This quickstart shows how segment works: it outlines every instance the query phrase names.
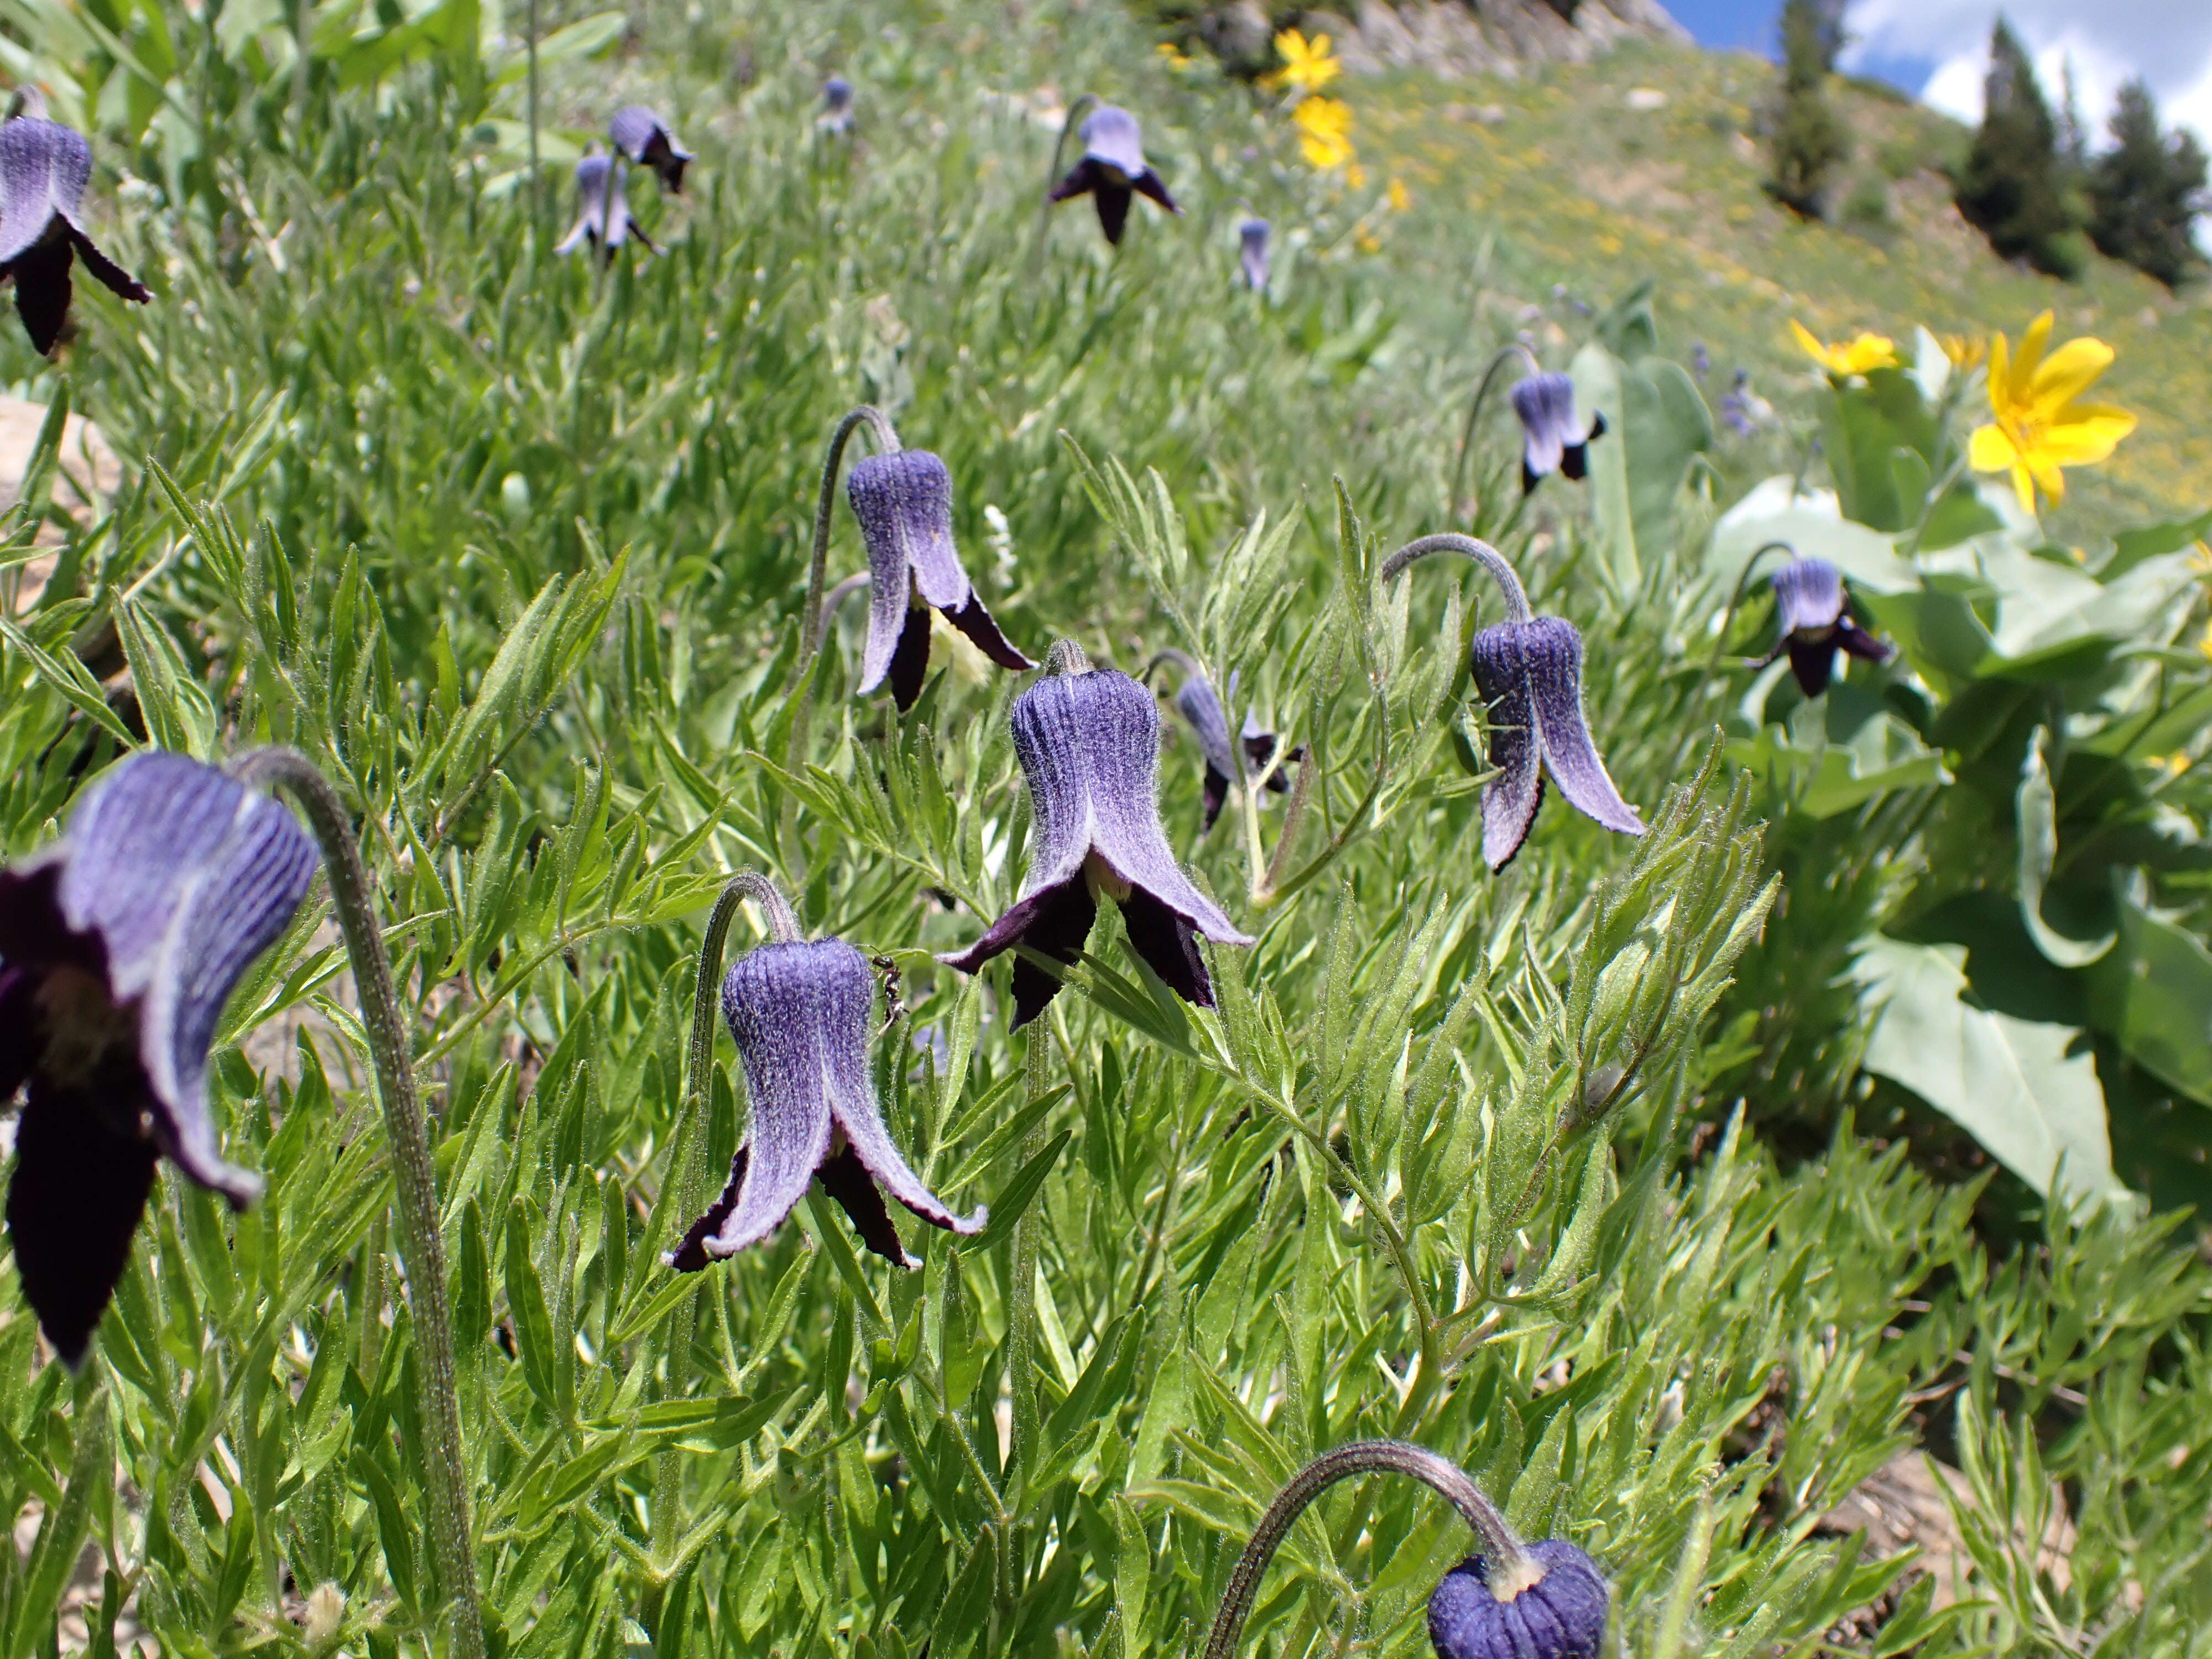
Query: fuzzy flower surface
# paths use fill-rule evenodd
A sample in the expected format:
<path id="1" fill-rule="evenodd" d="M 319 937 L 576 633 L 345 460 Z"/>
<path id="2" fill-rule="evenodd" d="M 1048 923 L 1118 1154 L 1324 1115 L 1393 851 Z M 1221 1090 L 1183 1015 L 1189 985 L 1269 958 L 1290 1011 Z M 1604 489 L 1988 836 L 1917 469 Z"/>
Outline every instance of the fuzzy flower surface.
<path id="1" fill-rule="evenodd" d="M 41 1328 L 67 1363 L 79 1364 L 122 1272 L 161 1158 L 240 1208 L 258 1196 L 259 1181 L 222 1158 L 208 1099 L 209 1060 L 223 1006 L 256 959 L 283 933 L 307 894 L 319 859 L 313 843 L 289 810 L 214 769 L 182 756 L 150 750 L 124 761 L 86 797 L 58 842 L 0 871 L 0 1103 L 25 1091 L 6 1213 L 18 1275 Z"/>
<path id="2" fill-rule="evenodd" d="M 151 291 L 101 251 L 82 224 L 82 203 L 93 164 L 88 140 L 67 126 L 27 114 L 0 123 L 0 280 L 13 279 L 16 308 L 34 347 L 42 356 L 52 352 L 64 329 L 72 296 L 71 266 L 73 258 L 118 297 L 141 305 L 151 301 Z"/>
<path id="3" fill-rule="evenodd" d="M 589 153 L 576 162 L 575 177 L 579 200 L 578 215 L 567 235 L 553 250 L 563 255 L 587 248 L 611 262 L 617 250 L 633 237 L 653 252 L 659 251 L 632 216 L 628 203 L 623 173 L 613 157 Z"/>
<path id="4" fill-rule="evenodd" d="M 2055 505 L 2063 499 L 2063 467 L 2102 463 L 2136 425 L 2136 416 L 2116 407 L 2076 401 L 2114 361 L 2112 348 L 2095 337 L 2079 337 L 2045 355 L 2055 316 L 2046 310 L 2028 326 L 2015 355 L 2002 332 L 1991 336 L 1988 387 L 1993 420 L 1971 434 L 1968 459 L 1978 472 L 2008 472 L 2023 510 L 2033 514 L 2039 489 Z"/>
<path id="5" fill-rule="evenodd" d="M 1528 1546 L 1528 1554 L 1541 1575 L 1515 1594 L 1501 1600 L 1491 1589 L 1483 1557 L 1471 1557 L 1444 1576 L 1430 1599 L 1426 1622 L 1437 1659 L 1596 1659 L 1603 1646 L 1609 1595 L 1603 1576 L 1588 1554 L 1564 1540 L 1540 1540 Z"/>
<path id="6" fill-rule="evenodd" d="M 1173 699 L 1176 709 L 1197 738 L 1205 761 L 1203 831 L 1212 831 L 1239 772 L 1238 746 L 1249 775 L 1255 780 L 1265 775 L 1264 787 L 1275 793 L 1287 793 L 1291 785 L 1280 768 L 1273 765 L 1279 744 L 1276 732 L 1261 728 L 1249 714 L 1233 738 L 1223 706 L 1209 679 L 1194 669 L 1188 672 Z M 1285 762 L 1301 759 L 1305 751 L 1300 747 L 1285 757 Z M 1235 695 L 1235 674 L 1231 678 L 1231 696 Z"/>
<path id="7" fill-rule="evenodd" d="M 1267 220 L 1255 217 L 1243 220 L 1239 226 L 1239 270 L 1244 286 L 1253 291 L 1264 293 L 1268 284 L 1271 269 L 1271 226 Z"/>
<path id="8" fill-rule="evenodd" d="M 1638 836 L 1646 830 L 1633 807 L 1623 799 L 1597 753 L 1582 707 L 1583 642 L 1574 625 L 1559 617 L 1538 617 L 1481 629 L 1473 637 L 1472 675 L 1488 710 L 1488 758 L 1499 774 L 1485 786 L 1482 799 L 1482 854 L 1492 871 L 1502 869 L 1517 854 L 1531 830 L 1547 773 L 1569 803 L 1607 830 Z"/>
<path id="9" fill-rule="evenodd" d="M 1782 634 L 1767 662 L 1786 652 L 1795 678 L 1806 697 L 1821 696 L 1832 682 L 1837 650 L 1868 661 L 1884 662 L 1895 653 L 1893 647 L 1868 633 L 1850 617 L 1842 574 L 1832 562 L 1817 557 L 1802 557 L 1776 570 L 1771 578 Z"/>
<path id="10" fill-rule="evenodd" d="M 1331 35 L 1318 32 L 1310 40 L 1297 28 L 1288 28 L 1275 34 L 1273 43 L 1283 66 L 1268 77 L 1270 85 L 1291 87 L 1302 92 L 1316 92 L 1334 82 L 1342 72 L 1342 64 L 1334 57 Z"/>
<path id="11" fill-rule="evenodd" d="M 1117 246 L 1124 232 L 1133 194 L 1143 194 L 1171 214 L 1182 211 L 1144 156 L 1139 124 L 1128 111 L 1103 104 L 1087 116 L 1079 132 L 1085 149 L 1073 168 L 1052 188 L 1048 199 L 1055 204 L 1085 194 L 1091 195 L 1103 232 L 1109 244 Z"/>
<path id="12" fill-rule="evenodd" d="M 1308 165 L 1322 173 L 1342 168 L 1352 161 L 1356 153 L 1350 135 L 1352 118 L 1350 106 L 1337 98 L 1315 97 L 1303 100 L 1291 112 L 1302 154 Z"/>
<path id="13" fill-rule="evenodd" d="M 865 459 L 854 465 L 848 477 L 848 495 L 859 523 L 870 563 L 871 609 L 860 691 L 865 696 L 889 680 L 899 709 L 910 708 L 923 688 L 929 653 L 930 610 L 935 608 L 994 664 L 1016 672 L 1033 668 L 1036 664 L 1008 641 L 975 592 L 960 561 L 953 534 L 951 475 L 941 458 L 927 451 L 906 449 Z"/>
<path id="14" fill-rule="evenodd" d="M 1850 341 L 1833 344 L 1824 343 L 1793 319 L 1790 325 L 1794 339 L 1800 348 L 1832 376 L 1844 377 L 1863 375 L 1875 369 L 1898 367 L 1899 362 L 1894 342 L 1889 337 L 1863 331 Z"/>
<path id="15" fill-rule="evenodd" d="M 659 116 L 649 107 L 634 105 L 619 109 L 610 121 L 609 137 L 615 149 L 634 163 L 650 167 L 671 193 L 681 193 L 684 173 L 694 155 L 682 148 Z"/>
<path id="16" fill-rule="evenodd" d="M 1174 858 L 1158 814 L 1156 789 L 1159 717 L 1152 693 L 1125 673 L 1102 669 L 1045 677 L 1024 692 L 1012 706 L 1012 724 L 1016 754 L 1027 781 L 1035 824 L 1033 848 L 1023 895 L 971 948 L 939 959 L 971 975 L 998 955 L 1023 945 L 1058 963 L 1073 964 L 1089 937 L 1101 896 L 1119 903 L 1132 949 L 1175 994 L 1198 1006 L 1213 1006 L 1210 977 L 1195 941 L 1200 933 L 1224 945 L 1254 944 L 1189 878 Z M 1024 958 L 1013 967 L 1014 1026 L 1036 1018 L 1060 988 L 1058 976 Z"/>
<path id="17" fill-rule="evenodd" d="M 1607 430 L 1602 415 L 1594 412 L 1585 425 L 1577 414 L 1572 380 L 1564 373 L 1544 373 L 1526 376 L 1514 386 L 1510 398 L 1523 434 L 1522 474 L 1524 495 L 1534 489 L 1541 477 L 1555 471 L 1577 482 L 1587 477 L 1587 444 Z"/>
<path id="18" fill-rule="evenodd" d="M 721 988 L 721 1011 L 742 1061 L 750 1102 L 750 1133 L 735 1155 L 725 1189 L 665 1260 L 675 1270 L 693 1273 L 763 1241 L 781 1225 L 814 1180 L 843 1208 L 866 1247 L 902 1267 L 922 1265 L 905 1251 L 884 1200 L 885 1192 L 931 1225 L 968 1236 L 981 1231 L 987 1212 L 957 1215 L 932 1193 L 894 1145 L 882 1121 L 867 1054 L 876 984 L 866 957 L 842 939 L 829 939 L 763 945 L 732 963 Z"/>

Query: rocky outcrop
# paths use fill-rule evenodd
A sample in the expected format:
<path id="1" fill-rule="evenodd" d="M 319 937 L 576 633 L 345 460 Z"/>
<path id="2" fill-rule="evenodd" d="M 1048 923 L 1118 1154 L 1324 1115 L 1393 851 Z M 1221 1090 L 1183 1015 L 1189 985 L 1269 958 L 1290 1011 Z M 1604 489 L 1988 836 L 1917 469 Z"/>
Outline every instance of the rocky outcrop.
<path id="1" fill-rule="evenodd" d="M 1351 16 L 1310 13 L 1304 27 L 1329 31 L 1348 72 L 1358 74 L 1416 67 L 1448 78 L 1489 74 L 1511 76 L 1522 64 L 1586 61 L 1626 39 L 1657 40 L 1688 44 L 1690 36 L 1657 0 L 1582 0 L 1565 6 L 1571 16 L 1545 0 L 1358 0 Z"/>

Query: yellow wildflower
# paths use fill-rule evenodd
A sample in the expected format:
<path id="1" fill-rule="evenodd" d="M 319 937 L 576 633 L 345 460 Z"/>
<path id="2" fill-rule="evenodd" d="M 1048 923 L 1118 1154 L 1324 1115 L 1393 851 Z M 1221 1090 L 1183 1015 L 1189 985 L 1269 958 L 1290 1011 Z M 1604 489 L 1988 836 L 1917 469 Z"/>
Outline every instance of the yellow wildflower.
<path id="1" fill-rule="evenodd" d="M 1293 121 L 1298 131 L 1301 151 L 1308 163 L 1318 170 L 1332 170 L 1351 162 L 1355 152 L 1350 137 L 1351 108 L 1340 100 L 1318 96 L 1301 100 L 1293 112 Z"/>
<path id="2" fill-rule="evenodd" d="M 2107 344 L 2092 337 L 2077 338 L 2045 356 L 2054 314 L 2045 310 L 2027 330 L 2015 356 L 2002 332 L 1991 336 L 1988 387 L 1994 422 L 1976 429 L 1970 439 L 1969 460 L 1976 471 L 2009 471 L 2023 510 L 2033 514 L 2038 488 L 2055 504 L 2063 498 L 2063 466 L 2100 464 L 2136 426 L 2136 416 L 2115 407 L 2073 401 L 2111 365 L 2114 354 Z"/>
<path id="3" fill-rule="evenodd" d="M 1361 252 L 1371 254 L 1379 251 L 1382 245 L 1379 240 L 1364 224 L 1355 227 L 1354 236 L 1355 245 Z"/>
<path id="4" fill-rule="evenodd" d="M 1389 181 L 1387 194 L 1389 204 L 1393 210 L 1402 212 L 1409 209 L 1412 204 L 1410 193 L 1401 179 L 1394 176 Z"/>
<path id="5" fill-rule="evenodd" d="M 1355 160 L 1346 168 L 1346 182 L 1352 191 L 1364 190 L 1369 178 L 1364 167 Z"/>
<path id="6" fill-rule="evenodd" d="M 1987 355 L 1987 343 L 1978 337 L 1954 334 L 1938 336 L 1938 343 L 1953 368 L 1960 372 L 1969 372 L 1981 366 Z"/>
<path id="7" fill-rule="evenodd" d="M 2168 779 L 2178 776 L 2191 765 L 2191 757 L 2185 753 L 2176 752 L 2168 755 L 2147 757 L 2147 764 L 2164 773 Z"/>
<path id="8" fill-rule="evenodd" d="M 1310 42 L 1298 28 L 1284 29 L 1274 37 L 1274 46 L 1285 66 L 1268 78 L 1270 85 L 1288 85 L 1304 92 L 1316 92 L 1334 80 L 1342 71 L 1342 64 L 1333 56 L 1331 37 L 1325 33 L 1316 33 Z"/>
<path id="9" fill-rule="evenodd" d="M 1830 345 L 1823 343 L 1794 319 L 1790 325 L 1796 343 L 1832 376 L 1862 375 L 1875 368 L 1896 367 L 1899 362 L 1894 343 L 1890 338 L 1863 331 L 1846 343 Z"/>
<path id="10" fill-rule="evenodd" d="M 1179 71 L 1186 70 L 1192 67 L 1194 60 L 1174 43 L 1170 41 L 1162 41 L 1158 44 L 1156 50 L 1171 69 Z"/>

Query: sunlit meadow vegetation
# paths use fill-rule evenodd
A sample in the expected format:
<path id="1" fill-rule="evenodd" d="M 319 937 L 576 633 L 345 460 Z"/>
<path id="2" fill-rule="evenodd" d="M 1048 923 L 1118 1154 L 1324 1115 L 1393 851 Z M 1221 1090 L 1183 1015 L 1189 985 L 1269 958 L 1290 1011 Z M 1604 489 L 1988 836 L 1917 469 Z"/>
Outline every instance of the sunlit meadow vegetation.
<path id="1" fill-rule="evenodd" d="M 2203 846 L 2202 464 L 2118 490 L 2078 467 L 2055 547 L 2002 475 L 1966 468 L 1990 370 L 1913 329 L 2021 337 L 2039 301 L 1938 316 L 1884 288 L 1808 323 L 1894 337 L 1893 360 L 1825 379 L 1800 355 L 1759 450 L 1731 450 L 1686 362 L 1751 313 L 1656 240 L 1650 295 L 1592 276 L 1531 337 L 1607 422 L 1583 485 L 1549 477 L 1521 504 L 1519 435 L 1498 387 L 1457 474 L 1468 395 L 1522 314 L 1474 299 L 1537 269 L 1510 124 L 1390 185 L 1389 98 L 1351 94 L 1364 184 L 1304 150 L 1288 90 L 1231 87 L 1108 5 L 731 4 L 624 22 L 548 4 L 535 181 L 521 8 L 318 6 L 304 80 L 286 8 L 21 3 L 4 52 L 96 145 L 103 243 L 157 291 L 143 311 L 78 283 L 77 332 L 52 365 L 5 329 L 0 379 L 93 415 L 132 466 L 112 500 L 33 468 L 0 572 L 0 849 L 20 859 L 126 750 L 296 747 L 355 815 L 431 1118 L 482 1644 L 441 1564 L 409 1241 L 356 993 L 322 887 L 228 1009 L 216 1080 L 224 1148 L 268 1186 L 241 1215 L 167 1170 L 84 1369 L 55 1364 L 0 1268 L 0 1478 L 21 1549 L 0 1555 L 5 1655 L 151 1644 L 171 1654 L 1164 1655 L 1195 1652 L 1254 1521 L 1305 1459 L 1355 1438 L 1402 1437 L 1462 1465 L 1529 1536 L 1572 1538 L 1609 1576 L 1622 1654 L 2212 1650 L 2212 1274 L 2194 1247 L 2212 1081 Z M 1102 921 L 1044 1017 L 1010 1032 L 1006 969 L 946 969 L 1018 892 L 1032 817 L 1007 734 L 1019 687 L 942 628 L 919 703 L 854 698 L 867 606 L 844 606 L 811 672 L 799 632 L 824 441 L 865 402 L 949 465 L 966 568 L 1000 624 L 1036 658 L 1057 637 L 1131 673 L 1173 647 L 1304 753 L 1294 787 L 1200 833 L 1203 755 L 1164 704 L 1161 810 L 1176 850 L 1257 945 L 1207 950 L 1218 1008 L 1180 1002 Z M 661 1265 L 740 1144 L 749 1104 L 726 1039 L 702 1079 L 686 1060 L 706 913 L 732 872 L 772 872 L 807 934 L 844 937 L 896 973 L 872 1056 L 891 1136 L 976 1236 L 898 1222 L 916 1273 L 869 1255 L 818 1190 L 770 1242 L 688 1277 Z M 1486 534 L 1585 641 L 1588 721 L 1646 836 L 1613 835 L 1549 793 L 1519 857 L 1493 875 L 1480 856 L 1486 733 L 1468 653 L 1498 592 L 1455 560 L 1379 580 L 1392 549 L 1446 529 Z M 1293 1532 L 1261 1589 L 1248 1651 L 1418 1654 L 1427 1595 L 1469 1539 L 1432 1494 L 1378 1478 L 1340 1486 Z M 582 146 L 624 102 L 652 103 L 697 155 L 678 197 L 635 171 L 629 199 L 661 252 L 556 258 Z M 1801 696 L 1747 558 L 1775 539 L 1836 562 L 1897 658 Z M 1115 252 L 1081 201 L 1040 212 L 1062 112 L 1086 92 L 1131 108 L 1182 217 L 1139 203 Z M 1953 1468 L 1942 1562 L 1871 1551 L 1836 1504 L 1907 1448 Z M 1270 290 L 1236 282 L 1239 221 L 1273 224 Z M 2145 405 L 2136 448 L 2201 456 L 2201 436 Z M 817 124 L 831 72 L 857 89 L 849 134 Z M 839 500 L 827 574 L 865 568 Z M 2160 371 L 2122 346 L 2118 402 Z"/>

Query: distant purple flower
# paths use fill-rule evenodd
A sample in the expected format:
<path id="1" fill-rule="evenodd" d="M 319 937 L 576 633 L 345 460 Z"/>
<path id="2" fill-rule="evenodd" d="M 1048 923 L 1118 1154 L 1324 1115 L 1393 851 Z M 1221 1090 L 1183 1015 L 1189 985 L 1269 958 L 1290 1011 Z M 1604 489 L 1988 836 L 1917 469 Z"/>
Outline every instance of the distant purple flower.
<path id="1" fill-rule="evenodd" d="M 657 113 L 647 106 L 633 105 L 619 109 L 610 122 L 609 137 L 616 149 L 634 163 L 652 167 L 665 189 L 680 194 L 685 168 L 694 155 L 681 148 Z"/>
<path id="2" fill-rule="evenodd" d="M 1212 686 L 1192 659 L 1177 652 L 1170 653 L 1185 670 L 1185 679 L 1173 698 L 1176 707 L 1197 738 L 1205 760 L 1203 830 L 1211 831 L 1238 775 L 1238 764 L 1225 714 Z M 1266 788 L 1276 793 L 1286 793 L 1291 785 L 1280 769 L 1268 770 L 1279 744 L 1276 733 L 1261 729 L 1249 714 L 1237 737 L 1252 777 L 1266 773 Z M 1284 758 L 1290 763 L 1302 758 L 1305 750 L 1298 747 Z M 1235 675 L 1231 676 L 1231 696 L 1235 696 Z"/>
<path id="3" fill-rule="evenodd" d="M 868 1047 L 876 983 L 866 957 L 841 939 L 764 944 L 736 961 L 723 982 L 720 1007 L 743 1064 L 751 1109 L 748 1139 L 736 1152 L 726 1188 L 665 1261 L 679 1272 L 695 1272 L 766 1239 L 784 1221 L 814 1178 L 845 1211 L 866 1248 L 905 1268 L 921 1265 L 905 1251 L 883 1200 L 884 1191 L 932 1225 L 962 1234 L 980 1232 L 987 1212 L 959 1217 L 932 1194 L 891 1141 L 882 1121 L 869 1063 Z"/>
<path id="4" fill-rule="evenodd" d="M 1488 759 L 1500 774 L 1485 786 L 1482 799 L 1483 856 L 1493 871 L 1502 869 L 1516 854 L 1528 836 L 1541 798 L 1544 773 L 1548 773 L 1569 802 L 1601 825 L 1620 833 L 1640 836 L 1646 828 L 1614 786 L 1595 750 L 1581 702 L 1583 645 L 1574 625 L 1559 617 L 1538 617 L 1481 629 L 1473 637 L 1473 678 L 1488 708 Z"/>
<path id="5" fill-rule="evenodd" d="M 89 273 L 120 298 L 141 304 L 150 302 L 151 291 L 102 252 L 82 223 L 82 201 L 91 172 L 91 152 L 85 138 L 68 127 L 27 114 L 0 123 L 0 280 L 14 278 L 16 307 L 36 350 L 49 355 L 61 335 L 71 301 L 71 257 L 80 258 Z"/>
<path id="6" fill-rule="evenodd" d="M 1199 933 L 1224 945 L 1251 945 L 1217 904 L 1199 890 L 1176 861 L 1159 818 L 1155 793 L 1159 720 L 1153 696 L 1134 679 L 1110 669 L 1048 676 L 1030 686 L 1012 705 L 1014 748 L 1028 783 L 1036 829 L 1024 895 L 969 950 L 939 958 L 963 972 L 976 973 L 992 958 L 1022 944 L 1060 963 L 1074 963 L 1091 933 L 1100 895 L 1120 904 L 1131 948 L 1175 994 L 1200 1007 L 1214 1006 L 1210 979 L 1195 940 Z M 1013 966 L 1014 1027 L 1041 1013 L 1060 988 L 1058 977 L 1025 959 Z"/>
<path id="7" fill-rule="evenodd" d="M 1528 1555 L 1541 1576 L 1503 1601 L 1492 1589 L 1484 1558 L 1472 1556 L 1446 1575 L 1431 1595 L 1426 1616 L 1431 1643 L 1438 1659 L 1595 1659 L 1604 1644 L 1609 1593 L 1602 1576 L 1587 1554 L 1565 1540 L 1542 1540 L 1528 1546 Z"/>
<path id="8" fill-rule="evenodd" d="M 1692 354 L 1692 368 L 1695 377 L 1701 381 L 1709 374 L 1711 368 L 1710 354 L 1704 343 L 1700 341 L 1693 344 Z"/>
<path id="9" fill-rule="evenodd" d="M 849 131 L 854 119 L 854 94 L 853 85 L 842 76 L 832 75 L 824 82 L 822 88 L 822 111 L 816 119 L 817 127 L 824 131 L 841 135 Z"/>
<path id="10" fill-rule="evenodd" d="M 18 1275 L 43 1331 L 70 1366 L 78 1365 L 123 1271 L 161 1157 L 241 1208 L 258 1195 L 259 1181 L 222 1159 L 206 1096 L 210 1054 L 223 1006 L 253 962 L 283 933 L 308 890 L 318 860 L 313 843 L 288 810 L 210 767 L 179 755 L 147 751 L 123 762 L 82 801 L 59 842 L 0 871 L 0 1104 L 27 1085 L 6 1212 Z"/>
<path id="11" fill-rule="evenodd" d="M 1586 444 L 1606 431 L 1602 414 L 1594 414 L 1586 428 L 1577 417 L 1573 382 L 1565 373 L 1540 373 L 1525 377 L 1512 387 L 1511 404 L 1524 431 L 1522 477 L 1525 494 L 1533 489 L 1540 477 L 1555 471 L 1571 480 L 1582 480 L 1587 473 Z"/>
<path id="12" fill-rule="evenodd" d="M 585 155 L 576 165 L 575 174 L 579 199 L 579 215 L 567 236 L 555 247 L 556 253 L 567 254 L 586 246 L 611 263 L 616 250 L 633 236 L 650 251 L 659 252 L 632 216 L 627 201 L 623 168 L 610 156 L 594 153 Z"/>
<path id="13" fill-rule="evenodd" d="M 889 677 L 897 708 L 910 708 L 922 690 L 928 658 L 930 608 L 933 606 L 997 665 L 1018 672 L 1037 665 L 1008 641 L 972 586 L 959 559 L 953 536 L 951 477 L 942 459 L 930 452 L 908 449 L 866 458 L 854 465 L 848 478 L 848 497 L 861 530 L 872 570 L 870 622 L 860 691 L 871 693 Z"/>
<path id="14" fill-rule="evenodd" d="M 1841 574 L 1830 561 L 1803 556 L 1776 570 L 1771 577 L 1782 634 L 1766 662 L 1786 652 L 1799 686 L 1808 698 L 1823 695 L 1832 678 L 1835 652 L 1839 648 L 1863 659 L 1881 663 L 1894 654 L 1894 647 L 1867 633 L 1850 617 Z"/>
<path id="15" fill-rule="evenodd" d="M 1055 204 L 1086 193 L 1092 195 L 1101 226 L 1109 244 L 1118 245 L 1123 233 L 1133 192 L 1143 194 L 1172 214 L 1182 211 L 1145 159 L 1139 123 L 1127 111 L 1106 104 L 1088 115 L 1079 132 L 1086 149 L 1075 167 L 1050 191 L 1049 199 Z"/>
<path id="16" fill-rule="evenodd" d="M 1255 292 L 1264 292 L 1268 285 L 1271 268 L 1270 252 L 1270 225 L 1265 219 L 1248 218 L 1240 224 L 1240 267 L 1245 286 Z"/>

